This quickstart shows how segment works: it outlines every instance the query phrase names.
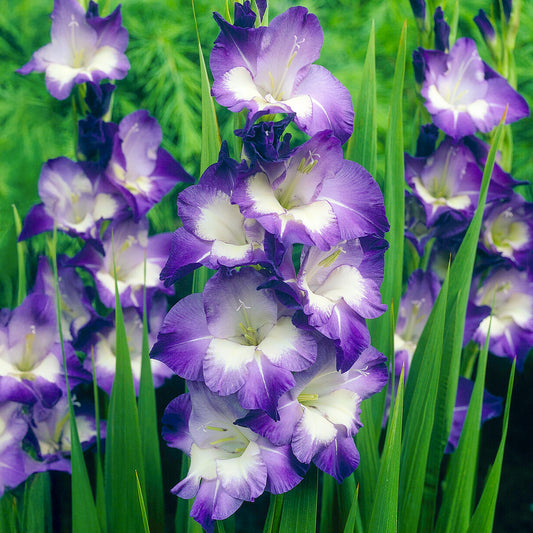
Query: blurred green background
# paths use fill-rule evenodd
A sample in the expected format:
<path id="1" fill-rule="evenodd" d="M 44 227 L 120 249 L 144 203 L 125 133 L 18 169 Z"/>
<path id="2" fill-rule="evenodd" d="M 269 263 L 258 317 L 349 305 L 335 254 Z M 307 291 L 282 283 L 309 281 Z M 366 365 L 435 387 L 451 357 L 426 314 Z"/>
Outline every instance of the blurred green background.
<path id="1" fill-rule="evenodd" d="M 13 306 L 17 287 L 16 234 L 13 222 L 13 204 L 23 218 L 33 203 L 38 203 L 37 184 L 41 166 L 47 159 L 63 156 L 74 158 L 73 125 L 69 100 L 57 101 L 47 94 L 42 74 L 18 75 L 14 71 L 28 61 L 35 50 L 50 41 L 49 15 L 53 7 L 53 0 L 20 0 L 12 2 L 1 0 L 0 18 L 0 308 Z M 118 82 L 112 120 L 117 122 L 125 115 L 139 108 L 147 108 L 163 128 L 164 146 L 193 175 L 198 176 L 200 156 L 200 82 L 196 40 L 190 0 L 123 0 L 122 5 L 123 21 L 130 34 L 130 43 L 127 51 L 132 67 L 127 78 Z M 408 1 L 348 0 L 271 0 L 270 19 L 292 5 L 303 4 L 320 19 L 325 35 L 324 45 L 319 63 L 325 66 L 348 87 L 355 100 L 362 82 L 362 67 L 373 20 L 376 32 L 376 46 L 379 164 L 381 168 L 393 69 L 402 23 L 407 22 L 408 55 L 418 46 L 416 24 Z M 507 456 L 495 531 L 526 531 L 533 527 L 532 460 L 521 437 L 529 430 L 521 424 L 514 425 L 511 417 L 509 448 L 513 446 L 513 426 L 516 433 L 518 455 L 511 451 Z M 533 2 L 523 0 L 516 51 L 518 89 L 531 105 L 533 101 Z M 531 117 L 513 125 L 514 148 L 513 177 L 533 182 L 533 124 Z M 405 149 L 413 153 L 419 126 L 417 111 L 421 105 L 409 60 L 406 73 L 404 108 Z M 226 0 L 195 0 L 198 23 L 206 60 L 218 30 L 210 14 L 214 10 L 224 13 Z M 490 11 L 490 0 L 462 0 L 457 36 L 473 37 L 483 58 L 488 61 L 488 53 L 472 20 L 480 8 Z M 174 192 L 150 216 L 156 231 L 171 231 L 176 225 Z M 234 126 L 227 112 L 217 106 L 223 137 L 228 139 Z M 518 397 L 532 381 L 531 360 L 517 382 Z M 491 426 L 497 433 L 500 422 L 495 422 L 486 429 L 487 462 L 491 462 Z M 100 0 L 102 14 L 106 15 L 119 3 L 115 0 Z M 524 393 L 522 400 L 524 413 L 531 412 L 531 396 Z M 498 390 L 498 364 L 488 378 Z M 30 256 L 39 250 L 42 241 L 29 242 Z M 449 21 L 455 1 L 449 0 L 445 12 Z M 532 201 L 531 188 L 523 193 Z"/>

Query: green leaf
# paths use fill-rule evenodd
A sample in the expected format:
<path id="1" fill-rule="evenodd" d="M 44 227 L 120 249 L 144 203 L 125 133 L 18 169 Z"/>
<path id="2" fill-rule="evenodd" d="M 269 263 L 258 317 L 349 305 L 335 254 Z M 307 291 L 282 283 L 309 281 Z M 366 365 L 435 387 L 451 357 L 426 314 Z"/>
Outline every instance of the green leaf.
<path id="1" fill-rule="evenodd" d="M 269 507 L 263 530 L 263 533 L 277 533 L 280 531 L 281 513 L 282 515 L 283 501 L 284 497 L 283 494 L 276 494 L 278 495 L 271 494 Z"/>
<path id="2" fill-rule="evenodd" d="M 404 192 L 405 186 L 404 171 L 402 111 L 403 90 L 406 56 L 406 23 L 404 23 L 401 34 L 395 68 L 389 112 L 389 118 L 385 152 L 385 179 L 381 185 L 383 190 L 386 211 L 390 226 L 390 231 L 385 235 L 390 245 L 385 255 L 384 280 L 381 289 L 382 298 L 387 307 L 387 311 L 379 318 L 368 321 L 373 345 L 391 361 L 393 354 L 393 336 L 398 304 L 401 294 L 403 262 L 404 234 Z M 372 399 L 371 403 L 374 421 L 374 427 L 379 428 L 382 420 L 385 401 L 385 392 Z"/>
<path id="3" fill-rule="evenodd" d="M 207 167 L 217 161 L 221 143 L 219 129 L 213 99 L 210 93 L 211 88 L 202 49 L 194 5 L 194 0 L 192 0 L 193 15 L 197 36 L 201 78 L 202 112 L 202 143 L 200 169 L 202 174 Z"/>
<path id="4" fill-rule="evenodd" d="M 72 503 L 72 533 L 97 533 L 101 531 L 95 504 L 78 432 L 68 378 L 61 319 L 61 299 L 59 289 L 56 246 L 57 240 L 57 232 L 55 226 L 52 239 L 49 243 L 50 253 L 52 261 L 55 290 L 56 312 L 65 378 L 67 395 L 69 407 L 69 418 L 71 449 L 71 462 L 72 474 L 71 481 Z"/>
<path id="5" fill-rule="evenodd" d="M 50 477 L 48 472 L 44 472 L 37 474 L 26 481 L 24 495 L 22 526 L 24 533 L 52 533 L 52 518 Z"/>
<path id="6" fill-rule="evenodd" d="M 194 271 L 193 276 L 192 288 L 191 293 L 201 293 L 207 281 L 214 273 L 214 271 L 203 266 L 201 266 Z"/>
<path id="7" fill-rule="evenodd" d="M 143 333 L 141 363 L 141 371 L 139 389 L 138 408 L 139 424 L 141 435 L 142 454 L 145 465 L 151 465 L 145 471 L 145 480 L 147 508 L 150 509 L 149 519 L 151 533 L 163 533 L 165 529 L 165 517 L 163 487 L 160 448 L 159 444 L 158 417 L 156 406 L 156 399 L 149 352 L 148 325 L 146 299 L 146 260 L 145 258 L 144 271 L 145 287 L 143 291 Z"/>
<path id="8" fill-rule="evenodd" d="M 395 533 L 397 528 L 400 465 L 401 447 L 404 384 L 404 372 L 403 368 L 399 380 L 398 387 L 387 431 L 378 479 L 370 523 L 367 530 L 371 532 L 390 533 Z"/>
<path id="9" fill-rule="evenodd" d="M 318 475 L 316 467 L 312 466 L 301 483 L 284 496 L 283 506 L 280 527 L 280 532 L 315 533 L 316 529 L 318 484 Z"/>
<path id="10" fill-rule="evenodd" d="M 321 500 L 320 523 L 319 531 L 327 531 L 330 529 L 334 528 L 338 516 L 335 499 L 335 486 L 336 482 L 330 475 L 324 475 L 322 479 L 321 488 Z"/>
<path id="11" fill-rule="evenodd" d="M 359 486 L 357 486 L 354 494 L 353 499 L 347 519 L 345 525 L 344 529 L 344 533 L 363 533 L 363 528 L 360 515 L 359 503 L 358 499 L 359 493 Z"/>
<path id="12" fill-rule="evenodd" d="M 138 474 L 138 473 L 135 469 L 136 484 L 137 488 L 137 492 L 139 500 L 139 504 L 141 511 L 143 522 L 143 528 L 145 533 L 150 533 L 150 528 L 149 526 L 147 512 L 142 490 Z"/>
<path id="13" fill-rule="evenodd" d="M 15 497 L 8 492 L 6 492 L 0 499 L 0 531 L 5 532 L 18 533 L 19 529 L 17 525 L 17 503 Z"/>
<path id="14" fill-rule="evenodd" d="M 106 503 L 108 531 L 142 531 L 142 517 L 138 501 L 135 470 L 138 471 L 141 487 L 144 492 L 144 470 L 138 414 L 129 351 L 122 310 L 119 297 L 115 265 L 115 279 L 116 368 L 109 406 L 107 427 L 105 465 Z"/>
<path id="15" fill-rule="evenodd" d="M 354 133 L 349 140 L 347 148 L 347 158 L 359 163 L 369 171 L 371 175 L 376 176 L 377 168 L 377 124 L 376 101 L 376 81 L 375 58 L 375 35 L 374 22 L 373 20 L 370 33 L 362 76 L 363 82 L 361 84 L 355 107 Z"/>
<path id="16" fill-rule="evenodd" d="M 444 484 L 445 488 L 441 507 L 438 515 L 435 529 L 436 533 L 465 533 L 468 528 L 471 515 L 471 508 L 474 497 L 476 475 L 478 464 L 478 456 L 481 427 L 481 420 L 490 328 L 490 323 L 484 347 L 481 351 L 477 367 L 477 373 L 469 406 L 457 448 L 452 455 Z"/>
<path id="17" fill-rule="evenodd" d="M 450 280 L 447 304 L 444 339 L 436 413 L 429 454 L 420 526 L 421 530 L 430 530 L 433 526 L 440 468 L 442 458 L 450 430 L 457 389 L 460 365 L 464 324 L 474 264 L 484 208 L 489 184 L 502 131 L 503 117 L 494 136 L 494 142 L 489 152 L 485 166 L 477 209 L 450 269 Z"/>
<path id="18" fill-rule="evenodd" d="M 502 427 L 502 436 L 495 460 L 489 473 L 479 502 L 471 521 L 468 529 L 468 533 L 491 533 L 493 529 L 494 516 L 501 475 L 505 445 L 507 436 L 512 392 L 514 381 L 516 365 L 516 359 L 512 367 L 510 375 Z"/>
<path id="19" fill-rule="evenodd" d="M 413 358 L 406 387 L 404 415 L 406 419 L 401 457 L 399 531 L 407 533 L 417 530 L 423 492 L 429 448 L 434 421 L 443 343 L 445 316 L 449 282 L 449 269 L 439 295 L 434 305 L 434 311 L 426 325 L 427 333 L 418 343 Z"/>
<path id="20" fill-rule="evenodd" d="M 26 296 L 26 289 L 27 285 L 26 274 L 26 263 L 25 256 L 26 258 L 27 247 L 24 242 L 17 242 L 16 248 L 17 248 L 18 278 L 17 301 L 17 305 L 20 305 Z M 20 235 L 22 228 L 20 217 L 17 209 L 15 205 L 12 205 L 17 238 Z"/>

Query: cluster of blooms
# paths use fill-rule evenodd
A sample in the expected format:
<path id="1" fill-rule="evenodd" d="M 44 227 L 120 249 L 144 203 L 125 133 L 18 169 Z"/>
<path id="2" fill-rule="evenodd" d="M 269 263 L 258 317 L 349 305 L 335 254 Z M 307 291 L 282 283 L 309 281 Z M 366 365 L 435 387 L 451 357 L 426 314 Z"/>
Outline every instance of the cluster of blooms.
<path id="1" fill-rule="evenodd" d="M 153 344 L 167 308 L 166 294 L 172 292 L 158 278 L 169 253 L 171 233 L 149 236 L 146 214 L 178 181 L 191 182 L 193 178 L 160 146 L 162 135 L 160 125 L 143 109 L 128 115 L 118 124 L 104 121 L 114 87 L 111 83 L 99 84 L 103 78 L 124 78 L 130 65 L 124 53 L 129 36 L 122 26 L 119 7 L 109 17 L 99 18 L 97 5 L 91 1 L 86 13 L 75 0 L 56 0 L 52 16 L 52 43 L 38 50 L 20 72 L 45 71 L 48 90 L 57 99 L 67 98 L 75 84 L 79 83 L 87 114 L 79 123 L 78 144 L 79 162 L 61 156 L 44 163 L 37 186 L 42 203 L 33 207 L 27 215 L 20 238 L 25 239 L 54 228 L 74 238 L 84 246 L 72 257 L 58 256 L 58 269 L 61 316 L 66 364 L 64 369 L 56 315 L 56 295 L 52 273 L 46 258 L 41 257 L 34 289 L 16 309 L 0 311 L 0 496 L 6 487 L 14 487 L 33 472 L 45 470 L 69 470 L 70 433 L 65 378 L 67 371 L 71 388 L 91 381 L 93 359 L 97 384 L 110 395 L 115 371 L 115 271 L 126 328 L 136 389 L 139 384 L 142 338 L 143 287 L 146 287 L 150 339 Z M 83 446 L 88 446 L 96 437 L 95 421 L 89 407 L 81 407 L 76 418 Z M 152 368 L 155 386 L 159 386 L 172 373 L 165 365 L 153 360 Z M 77 268 L 84 269 L 91 276 L 80 277 Z"/>
<path id="2" fill-rule="evenodd" d="M 206 170 L 197 183 L 178 194 L 178 213 L 183 223 L 173 235 L 171 253 L 161 275 L 167 285 L 200 266 L 215 270 L 201 294 L 192 294 L 179 301 L 167 314 L 151 354 L 187 381 L 188 392 L 174 399 L 165 410 L 163 435 L 169 445 L 183 450 L 191 459 L 189 474 L 172 491 L 182 498 L 195 498 L 190 515 L 206 529 L 213 531 L 214 521 L 229 517 L 245 501 L 252 501 L 265 491 L 277 494 L 288 491 L 299 483 L 311 463 L 340 482 L 357 468 L 359 457 L 353 439 L 360 426 L 360 402 L 383 388 L 389 378 L 384 357 L 372 347 L 365 320 L 381 315 L 385 309 L 380 296 L 388 224 L 379 187 L 364 167 L 343 158 L 342 146 L 353 130 L 353 108 L 348 90 L 325 69 L 312 63 L 318 59 L 324 36 L 317 18 L 302 7 L 294 7 L 274 18 L 268 26 L 258 26 L 249 2 L 236 3 L 233 25 L 215 13 L 220 30 L 209 61 L 214 78 L 212 93 L 218 102 L 234 111 L 248 110 L 245 127 L 235 132 L 242 141 L 242 161 L 231 160 L 224 142 L 217 162 Z M 302 144 L 291 148 L 291 135 L 283 132 L 292 121 L 311 138 Z M 280 121 L 272 121 L 272 114 L 284 114 Z"/>
<path id="3" fill-rule="evenodd" d="M 450 32 L 439 7 L 434 17 L 435 50 L 418 48 L 413 54 L 415 76 L 433 123 L 422 126 L 415 156 L 405 155 L 405 176 L 410 189 L 406 197 L 406 236 L 420 257 L 428 254 L 429 271 L 416 270 L 411 274 L 407 291 L 401 303 L 396 333 L 396 356 L 398 361 L 410 361 L 417 342 L 442 281 L 443 266 L 457 250 L 478 204 L 483 171 L 490 147 L 474 134 L 490 132 L 500 121 L 506 109 L 506 125 L 529 115 L 528 104 L 504 78 L 482 61 L 472 39 L 460 37 L 450 49 L 448 40 Z M 492 312 L 489 348 L 494 355 L 516 359 L 518 367 L 522 367 L 533 341 L 533 206 L 512 189 L 518 184 L 496 161 L 489 187 L 470 302 L 468 308 L 464 342 L 474 341 L 482 345 L 485 341 Z M 468 380 L 461 377 L 456 407 L 458 414 L 462 403 L 468 403 L 472 386 Z M 497 416 L 501 409 L 500 402 L 486 392 L 483 418 Z M 427 22 L 424 0 L 410 3 L 421 27 Z M 464 406 L 454 421 L 449 446 L 455 446 L 464 417 Z M 482 11 L 476 20 L 485 36 L 488 19 Z"/>

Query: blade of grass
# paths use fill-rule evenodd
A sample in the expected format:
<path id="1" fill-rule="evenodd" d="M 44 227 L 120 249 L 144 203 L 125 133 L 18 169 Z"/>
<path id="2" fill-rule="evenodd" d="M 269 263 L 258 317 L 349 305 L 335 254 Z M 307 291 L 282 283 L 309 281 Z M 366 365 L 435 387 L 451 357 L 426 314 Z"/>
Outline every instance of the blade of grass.
<path id="1" fill-rule="evenodd" d="M 100 526 L 103 532 L 107 530 L 107 526 L 105 502 L 105 487 L 102 463 L 102 451 L 100 425 L 100 418 L 99 397 L 96 372 L 95 369 L 94 350 L 91 346 L 91 360 L 93 383 L 93 393 L 95 409 L 96 430 L 97 434 L 96 444 L 97 448 L 95 460 L 96 468 L 96 508 L 99 520 Z"/>
<path id="2" fill-rule="evenodd" d="M 263 530 L 263 533 L 279 533 L 280 529 L 281 515 L 282 514 L 283 502 L 284 497 L 283 494 L 276 494 L 278 495 L 271 494 L 269 507 Z"/>
<path id="3" fill-rule="evenodd" d="M 25 533 L 52 533 L 52 525 L 51 492 L 49 472 L 43 472 L 37 474 L 28 480 L 25 485 L 23 511 L 22 530 Z"/>
<path id="4" fill-rule="evenodd" d="M 300 484 L 285 495 L 283 505 L 280 527 L 280 532 L 316 533 L 318 483 L 318 475 L 316 467 L 312 466 L 305 477 Z"/>
<path id="5" fill-rule="evenodd" d="M 66 386 L 69 409 L 69 418 L 71 449 L 71 462 L 72 474 L 71 481 L 72 503 L 72 533 L 99 533 L 100 529 L 96 508 L 80 441 L 77 427 L 67 371 L 66 358 L 64 346 L 61 317 L 61 300 L 59 290 L 59 286 L 57 262 L 57 231 L 55 227 L 49 244 L 50 254 L 52 260 L 56 307 L 56 312 Z"/>
<path id="6" fill-rule="evenodd" d="M 150 510 L 149 519 L 151 533 L 163 533 L 165 528 L 165 517 L 162 472 L 158 427 L 157 422 L 158 418 L 156 406 L 156 400 L 149 351 L 148 326 L 146 296 L 146 258 L 145 256 L 144 269 L 143 314 L 143 333 L 141 363 L 141 371 L 139 388 L 138 409 L 139 423 L 141 435 L 141 442 L 144 464 L 151 466 L 145 470 L 146 503 Z"/>
<path id="7" fill-rule="evenodd" d="M 149 525 L 145 502 L 143 497 L 143 493 L 140 482 L 137 470 L 135 470 L 135 474 L 136 480 L 137 491 L 143 522 L 143 528 L 145 533 L 150 533 L 150 529 Z"/>
<path id="8" fill-rule="evenodd" d="M 27 285 L 26 274 L 26 263 L 25 259 L 27 248 L 25 242 L 17 242 L 16 246 L 17 250 L 18 278 L 17 299 L 16 306 L 20 305 L 26 296 L 26 289 Z M 12 205 L 15 225 L 15 230 L 18 238 L 22 230 L 21 220 L 15 205 Z"/>
<path id="9" fill-rule="evenodd" d="M 507 436 L 512 393 L 516 367 L 516 360 L 512 367 L 509 382 L 502 428 L 502 435 L 495 461 L 490 470 L 480 500 L 472 518 L 468 529 L 468 533 L 491 533 L 493 529 L 494 516 L 500 481 L 506 440 Z"/>
<path id="10" fill-rule="evenodd" d="M 471 515 L 471 508 L 474 496 L 476 472 L 477 473 L 479 444 L 481 429 L 481 419 L 490 329 L 490 322 L 486 341 L 478 359 L 477 374 L 467 413 L 457 448 L 451 458 L 444 485 L 445 489 L 441 506 L 438 514 L 435 531 L 437 533 L 463 533 L 467 531 Z"/>
<path id="11" fill-rule="evenodd" d="M 401 458 L 399 532 L 404 533 L 416 531 L 422 502 L 424 484 L 428 454 L 434 420 L 443 342 L 445 317 L 449 282 L 449 269 L 435 304 L 435 311 L 432 315 L 432 319 L 428 324 L 429 330 L 427 342 L 419 342 L 413 358 L 421 359 L 421 364 L 410 370 L 406 388 L 404 415 L 406 419 Z"/>
<path id="12" fill-rule="evenodd" d="M 421 531 L 432 531 L 435 512 L 440 466 L 450 430 L 457 389 L 465 318 L 477 246 L 489 183 L 502 133 L 505 117 L 505 113 L 494 135 L 494 142 L 489 152 L 485 166 L 477 209 L 450 269 L 450 280 L 446 314 L 445 329 L 436 414 L 430 446 L 420 526 Z"/>
<path id="13" fill-rule="evenodd" d="M 402 370 L 394 403 L 391 407 L 392 413 L 388 426 L 380 468 L 370 523 L 367 530 L 371 532 L 390 533 L 395 533 L 397 529 L 398 501 L 401 446 L 404 385 L 404 370 Z"/>
<path id="14" fill-rule="evenodd" d="M 195 10 L 194 0 L 192 0 L 192 8 L 197 37 L 201 79 L 202 111 L 202 140 L 200 170 L 202 174 L 207 167 L 217 161 L 221 143 L 219 129 L 213 99 L 210 93 L 211 88 L 202 49 Z"/>
<path id="15" fill-rule="evenodd" d="M 135 470 L 138 470 L 141 487 L 144 492 L 144 468 L 141 444 L 141 438 L 129 350 L 119 295 L 113 250 L 113 258 L 115 285 L 116 364 L 116 368 L 109 406 L 106 441 L 105 468 L 106 498 L 106 506 L 109 531 L 140 531 L 142 527 L 142 517 L 138 503 Z"/>
<path id="16" fill-rule="evenodd" d="M 322 479 L 321 488 L 321 500 L 320 523 L 319 531 L 327 531 L 333 527 L 335 522 L 338 517 L 338 509 L 336 508 L 335 495 L 335 480 L 330 476 L 323 475 Z"/>
<path id="17" fill-rule="evenodd" d="M 355 107 L 354 132 L 348 143 L 346 157 L 360 164 L 368 170 L 372 176 L 376 176 L 377 168 L 377 128 L 375 50 L 375 32 L 374 21 L 372 21 L 371 29 L 362 76 L 362 81 Z"/>
<path id="18" fill-rule="evenodd" d="M 0 531 L 3 531 L 15 533 L 19 533 L 19 529 L 17 523 L 17 512 L 16 499 L 7 491 L 0 499 Z"/>

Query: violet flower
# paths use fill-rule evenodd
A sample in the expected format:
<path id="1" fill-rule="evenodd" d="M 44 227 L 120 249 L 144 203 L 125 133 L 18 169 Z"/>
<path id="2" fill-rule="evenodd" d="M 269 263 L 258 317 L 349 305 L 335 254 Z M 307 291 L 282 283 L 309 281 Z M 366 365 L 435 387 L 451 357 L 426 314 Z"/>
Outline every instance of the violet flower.
<path id="1" fill-rule="evenodd" d="M 86 82 L 98 83 L 103 79 L 123 79 L 131 66 L 124 53 L 128 43 L 128 34 L 121 21 L 120 6 L 108 17 L 102 18 L 94 15 L 94 5 L 92 1 L 88 13 L 84 13 L 82 6 L 75 0 L 55 0 L 52 15 L 51 42 L 35 52 L 30 61 L 17 71 L 22 74 L 33 72 L 45 72 L 46 86 L 51 95 L 61 101 L 68 97 L 74 85 Z"/>
<path id="2" fill-rule="evenodd" d="M 435 124 L 448 135 L 456 139 L 473 134 L 479 131 L 486 133 L 492 130 L 499 122 L 507 105 L 508 107 L 505 123 L 509 124 L 529 115 L 529 108 L 524 98 L 517 93 L 503 78 L 482 61 L 477 51 L 475 43 L 472 39 L 459 38 L 448 54 L 440 51 L 422 50 L 425 68 L 424 72 L 425 78 L 420 94 L 426 99 L 425 104 Z"/>
<path id="3" fill-rule="evenodd" d="M 296 113 L 295 122 L 309 136 L 328 128 L 344 143 L 352 133 L 354 113 L 350 93 L 326 68 L 313 64 L 319 57 L 323 41 L 323 33 L 317 18 L 302 7 L 293 7 L 271 20 L 269 27 L 243 28 L 232 26 L 215 12 L 215 18 L 221 30 L 210 57 L 210 64 L 214 79 L 212 93 L 220 104 L 235 112 L 247 108 L 253 113 L 266 110 L 270 113 Z"/>
<path id="4" fill-rule="evenodd" d="M 85 341 L 84 350 L 88 355 L 84 362 L 84 366 L 88 371 L 92 371 L 92 361 L 90 355 L 92 350 L 94 354 L 94 367 L 98 386 L 110 396 L 114 380 L 116 365 L 116 329 L 115 324 L 100 327 L 91 332 Z M 142 354 L 142 341 L 143 325 L 138 309 L 132 307 L 123 309 L 123 315 L 130 358 L 135 392 L 138 396 L 141 370 Z M 157 338 L 157 333 L 162 323 L 166 310 L 166 298 L 160 297 L 153 300 L 148 317 L 149 333 L 149 349 L 153 346 Z M 158 388 L 163 384 L 164 380 L 172 375 L 172 371 L 165 365 L 159 361 L 152 359 L 151 366 L 154 387 Z"/>
<path id="5" fill-rule="evenodd" d="M 281 269 L 284 281 L 293 291 L 294 298 L 302 307 L 295 317 L 295 323 L 314 328 L 327 337 L 336 341 L 337 349 L 337 368 L 344 372 L 350 368 L 360 355 L 371 343 L 365 319 L 378 317 L 387 309 L 381 300 L 380 287 L 383 277 L 384 254 L 387 244 L 382 238 L 367 237 L 342 242 L 327 251 L 322 251 L 315 247 L 303 246 L 299 271 L 295 274 L 289 254 Z"/>
<path id="6" fill-rule="evenodd" d="M 22 405 L 14 402 L 6 402 L 0 401 L 0 497 L 2 497 L 6 488 L 14 488 L 27 478 L 24 461 L 25 453 L 22 448 L 22 441 L 28 430 L 28 420 L 23 416 L 22 409 Z"/>
<path id="7" fill-rule="evenodd" d="M 520 271 L 514 268 L 496 268 L 484 279 L 482 284 L 475 292 L 472 298 L 472 303 L 485 310 L 485 316 L 479 324 L 473 335 L 473 340 L 483 345 L 486 339 L 490 322 L 489 345 L 490 352 L 497 356 L 516 359 L 517 368 L 522 369 L 524 363 L 533 343 L 533 276 L 530 270 Z"/>
<path id="8" fill-rule="evenodd" d="M 254 219 L 245 219 L 237 206 L 230 203 L 237 171 L 237 163 L 228 156 L 227 146 L 225 142 L 221 149 L 218 162 L 207 168 L 197 184 L 189 187 L 180 193 L 177 200 L 178 212 L 183 224 L 173 233 L 169 258 L 161 273 L 161 278 L 169 286 L 183 275 L 201 265 L 214 269 L 246 265 L 258 263 L 266 259 L 263 243 L 265 235 L 263 227 Z"/>
<path id="9" fill-rule="evenodd" d="M 480 246 L 490 254 L 494 254 L 513 264 L 518 269 L 525 269 L 528 264 L 532 264 L 533 236 L 533 203 L 527 202 L 520 195 L 515 193 L 509 200 L 494 204 L 488 207 L 484 215 L 483 227 L 480 238 Z"/>
<path id="10" fill-rule="evenodd" d="M 356 163 L 343 159 L 340 142 L 329 130 L 317 134 L 293 152 L 290 158 L 280 163 L 263 164 L 248 176 L 238 179 L 231 201 L 238 204 L 245 218 L 254 218 L 269 232 L 276 236 L 285 245 L 299 243 L 316 246 L 323 250 L 327 250 L 342 240 L 373 234 L 383 235 L 388 229 L 382 195 L 378 185 L 367 171 Z"/>
<path id="11" fill-rule="evenodd" d="M 190 514 L 207 532 L 214 532 L 214 520 L 222 520 L 233 514 L 241 505 L 243 501 L 253 501 L 265 491 L 277 494 L 289 491 L 300 482 L 306 469 L 295 459 L 288 445 L 276 446 L 246 428 L 235 426 L 234 421 L 246 414 L 234 396 L 220 397 L 209 391 L 202 383 L 189 382 L 189 392 L 174 399 L 166 409 L 163 419 L 163 435 L 169 446 L 179 448 L 191 457 L 191 462 L 187 476 L 172 489 L 173 493 L 185 499 L 195 498 Z"/>
<path id="12" fill-rule="evenodd" d="M 168 314 L 159 333 L 158 341 L 152 350 L 151 356 L 163 362 L 184 379 L 204 381 L 210 390 L 223 396 L 235 393 L 244 409 L 262 409 L 273 418 L 277 418 L 277 399 L 294 385 L 293 373 L 309 368 L 316 358 L 316 340 L 313 333 L 294 327 L 291 320 L 293 312 L 283 306 L 275 299 L 273 291 L 267 289 L 256 290 L 266 279 L 262 274 L 252 268 L 247 267 L 235 272 L 220 271 L 208 280 L 202 295 L 192 294 L 179 301 Z"/>
<path id="13" fill-rule="evenodd" d="M 307 370 L 295 375 L 296 386 L 281 397 L 279 403 L 280 420 L 275 421 L 258 411 L 253 411 L 237 421 L 238 424 L 249 428 L 268 439 L 276 446 L 290 445 L 295 457 L 301 462 L 307 464 L 313 462 L 318 468 L 331 475 L 340 483 L 358 467 L 359 455 L 353 439 L 362 425 L 360 419 L 360 407 L 361 401 L 380 391 L 387 382 L 388 376 L 385 358 L 371 347 L 363 352 L 352 367 L 344 374 L 336 370 L 335 348 L 332 342 L 323 338 L 320 344 L 316 363 Z"/>
<path id="14" fill-rule="evenodd" d="M 103 177 L 99 169 L 93 165 L 85 163 L 78 163 L 64 157 L 60 157 L 48 161 L 43 165 L 38 184 L 38 190 L 42 203 L 33 206 L 26 217 L 19 240 L 23 240 L 40 233 L 52 230 L 55 224 L 58 229 L 72 235 L 94 243 L 98 242 L 101 222 L 115 217 L 125 209 L 126 205 L 121 197 L 117 192 Z"/>
<path id="15" fill-rule="evenodd" d="M 159 275 L 169 253 L 171 233 L 163 233 L 148 237 L 148 219 L 142 219 L 137 223 L 131 219 L 115 220 L 107 227 L 102 239 L 102 244 L 105 255 L 100 254 L 93 246 L 87 245 L 70 261 L 68 265 L 81 267 L 89 271 L 94 277 L 99 296 L 103 304 L 110 308 L 115 308 L 115 287 L 114 264 L 116 268 L 118 291 L 122 307 L 135 307 L 142 310 L 143 294 L 143 287 L 146 286 L 148 307 L 154 292 L 159 291 L 170 293 L 173 289 L 167 289 L 159 279 Z M 145 261 L 146 259 L 146 285 L 144 275 Z"/>
<path id="16" fill-rule="evenodd" d="M 156 120 L 150 116 L 146 110 L 138 110 L 125 117 L 118 126 L 118 132 L 115 137 L 112 154 L 105 171 L 107 177 L 122 193 L 133 211 L 134 216 L 137 221 L 143 216 L 157 203 L 179 182 L 185 182 L 192 183 L 194 180 L 170 154 L 160 146 L 162 139 L 162 130 Z"/>

